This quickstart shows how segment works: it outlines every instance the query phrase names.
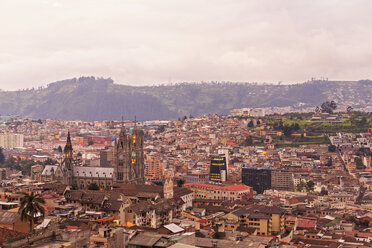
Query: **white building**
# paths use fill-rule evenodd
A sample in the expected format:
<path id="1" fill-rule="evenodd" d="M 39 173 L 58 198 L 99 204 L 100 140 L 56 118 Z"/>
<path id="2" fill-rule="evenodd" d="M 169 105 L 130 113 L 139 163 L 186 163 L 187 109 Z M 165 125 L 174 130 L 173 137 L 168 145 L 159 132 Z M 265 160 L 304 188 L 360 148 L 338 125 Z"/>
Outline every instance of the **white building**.
<path id="1" fill-rule="evenodd" d="M 10 133 L 12 134 L 0 134 L 0 147 L 1 147 L 5 149 L 12 149 L 16 147 L 23 147 L 24 145 L 24 135 L 22 134 L 16 134 Z"/>

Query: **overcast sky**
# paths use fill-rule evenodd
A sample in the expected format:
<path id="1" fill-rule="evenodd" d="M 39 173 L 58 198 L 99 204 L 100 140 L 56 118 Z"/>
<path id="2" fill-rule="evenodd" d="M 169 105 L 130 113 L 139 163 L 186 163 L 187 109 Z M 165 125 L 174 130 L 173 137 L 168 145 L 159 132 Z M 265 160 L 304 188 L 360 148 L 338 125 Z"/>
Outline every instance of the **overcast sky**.
<path id="1" fill-rule="evenodd" d="M 302 82 L 314 77 L 323 77 L 338 80 L 352 80 L 372 78 L 372 1 L 368 0 L 237 0 L 163 0 L 0 0 L 0 89 L 11 90 L 43 85 L 54 81 L 81 76 L 94 76 L 111 77 L 116 83 L 136 85 L 146 85 L 162 83 L 190 81 L 233 81 L 256 82 Z"/>

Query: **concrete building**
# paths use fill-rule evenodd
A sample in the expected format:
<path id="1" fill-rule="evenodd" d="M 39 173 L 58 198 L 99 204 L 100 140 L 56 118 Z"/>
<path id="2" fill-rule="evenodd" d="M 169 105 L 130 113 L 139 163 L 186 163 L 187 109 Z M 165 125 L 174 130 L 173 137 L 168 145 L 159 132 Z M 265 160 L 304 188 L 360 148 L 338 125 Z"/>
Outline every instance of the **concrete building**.
<path id="1" fill-rule="evenodd" d="M 147 155 L 145 159 L 145 178 L 150 181 L 153 180 L 158 180 L 163 178 L 164 174 L 164 166 L 162 166 L 160 160 L 159 156 L 157 156 Z"/>
<path id="2" fill-rule="evenodd" d="M 235 230 L 239 227 L 252 228 L 256 229 L 256 235 L 276 235 L 284 231 L 285 223 L 285 210 L 278 207 L 262 206 L 257 205 L 249 208 L 240 208 L 235 210 L 230 213 L 223 216 L 225 228 L 225 230 Z"/>
<path id="3" fill-rule="evenodd" d="M 279 170 L 272 170 L 271 173 L 271 188 L 275 190 L 294 191 L 294 186 L 293 173 L 289 171 Z"/>
<path id="4" fill-rule="evenodd" d="M 242 183 L 251 187 L 259 194 L 262 194 L 265 190 L 270 189 L 271 189 L 271 170 L 270 168 L 262 167 L 243 167 L 242 170 Z"/>
<path id="5" fill-rule="evenodd" d="M 227 172 L 226 157 L 220 155 L 216 155 L 211 158 L 210 169 L 210 176 L 209 180 L 214 183 L 221 183 L 226 181 L 227 179 Z"/>
<path id="6" fill-rule="evenodd" d="M 10 133 L 12 134 L 0 134 L 0 147 L 4 148 L 5 149 L 12 149 L 16 147 L 23 147 L 24 143 L 24 135 L 22 134 L 16 134 Z"/>

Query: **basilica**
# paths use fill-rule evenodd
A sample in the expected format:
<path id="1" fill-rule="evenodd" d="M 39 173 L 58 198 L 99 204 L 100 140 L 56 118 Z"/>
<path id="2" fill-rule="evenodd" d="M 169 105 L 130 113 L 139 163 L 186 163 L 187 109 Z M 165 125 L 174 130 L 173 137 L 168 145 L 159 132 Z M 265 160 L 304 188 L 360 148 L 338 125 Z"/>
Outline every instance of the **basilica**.
<path id="1" fill-rule="evenodd" d="M 74 158 L 70 134 L 69 132 L 64 150 L 64 159 L 57 165 L 46 165 L 41 175 L 41 180 L 45 182 L 55 182 L 71 186 L 72 188 L 79 189 L 87 189 L 93 183 L 97 184 L 99 188 L 108 190 L 114 186 L 114 184 L 144 184 L 145 180 L 144 173 L 144 154 L 143 150 L 144 136 L 143 131 L 138 129 L 136 126 L 128 131 L 123 127 L 118 138 L 115 140 L 113 154 L 114 158 L 113 160 L 114 164 L 113 167 L 93 167 L 81 166 Z"/>

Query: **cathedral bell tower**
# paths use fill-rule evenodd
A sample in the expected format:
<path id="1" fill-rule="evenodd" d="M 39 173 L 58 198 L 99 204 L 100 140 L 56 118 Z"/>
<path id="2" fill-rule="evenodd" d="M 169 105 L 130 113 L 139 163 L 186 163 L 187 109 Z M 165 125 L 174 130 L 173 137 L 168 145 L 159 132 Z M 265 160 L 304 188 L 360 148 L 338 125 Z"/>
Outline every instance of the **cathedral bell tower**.
<path id="1" fill-rule="evenodd" d="M 124 126 L 120 132 L 119 137 L 115 142 L 114 149 L 114 183 L 139 184 L 143 184 L 145 180 L 144 179 L 144 164 L 143 141 L 143 132 L 137 129 L 136 126 L 127 133 Z"/>
<path id="2" fill-rule="evenodd" d="M 73 150 L 71 141 L 70 132 L 68 132 L 68 134 L 66 144 L 64 148 L 64 152 L 65 156 L 64 159 L 61 164 L 61 170 L 63 174 L 63 179 L 64 183 L 68 185 L 72 185 L 73 181 L 73 167 L 74 163 L 73 156 Z"/>
<path id="3" fill-rule="evenodd" d="M 72 169 L 72 165 L 73 159 L 72 154 L 73 150 L 70 136 L 70 132 L 68 132 L 68 134 L 66 144 L 64 148 L 65 158 L 64 160 L 65 164 L 65 165 L 68 169 Z"/>

